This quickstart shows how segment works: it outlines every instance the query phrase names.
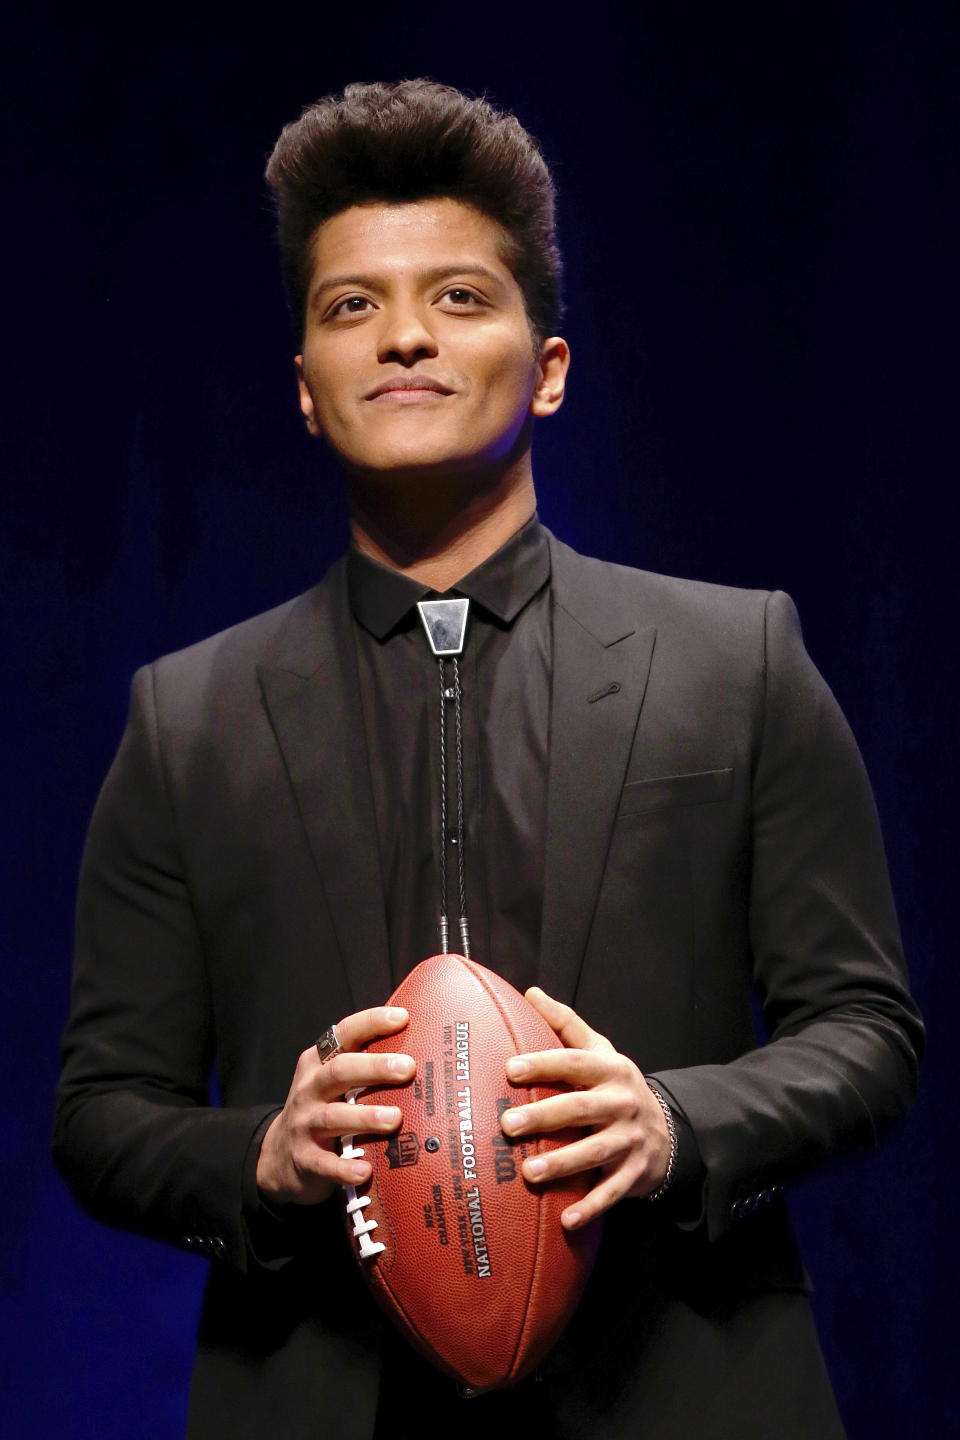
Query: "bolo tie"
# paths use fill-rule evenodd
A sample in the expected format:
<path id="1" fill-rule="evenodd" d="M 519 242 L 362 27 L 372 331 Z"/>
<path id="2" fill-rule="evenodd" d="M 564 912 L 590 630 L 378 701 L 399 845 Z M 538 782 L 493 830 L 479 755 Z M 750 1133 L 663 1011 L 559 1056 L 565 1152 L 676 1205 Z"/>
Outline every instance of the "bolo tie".
<path id="1" fill-rule="evenodd" d="M 462 689 L 459 659 L 463 651 L 470 602 L 468 598 L 425 599 L 417 603 L 417 608 L 431 650 L 438 663 L 440 707 L 439 711 L 440 835 L 439 897 L 440 901 L 439 930 L 441 953 L 449 953 L 450 924 L 448 886 L 448 855 L 451 844 L 456 852 L 458 925 L 462 955 L 469 959 L 471 954 L 466 902 L 464 839 L 464 787 Z M 448 744 L 448 705 L 453 707 L 456 810 L 456 834 L 451 836 L 448 826 L 448 791 L 447 768 Z"/>

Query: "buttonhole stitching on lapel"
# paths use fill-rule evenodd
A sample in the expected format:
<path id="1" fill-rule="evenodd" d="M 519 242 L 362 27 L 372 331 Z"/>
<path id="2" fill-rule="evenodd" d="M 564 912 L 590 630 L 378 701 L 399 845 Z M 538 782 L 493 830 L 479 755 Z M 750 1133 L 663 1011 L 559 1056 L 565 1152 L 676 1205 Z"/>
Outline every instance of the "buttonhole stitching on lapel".
<path id="1" fill-rule="evenodd" d="M 588 697 L 588 703 L 593 703 L 609 695 L 620 692 L 621 687 L 619 683 L 615 681 L 608 684 L 604 687 Z"/>

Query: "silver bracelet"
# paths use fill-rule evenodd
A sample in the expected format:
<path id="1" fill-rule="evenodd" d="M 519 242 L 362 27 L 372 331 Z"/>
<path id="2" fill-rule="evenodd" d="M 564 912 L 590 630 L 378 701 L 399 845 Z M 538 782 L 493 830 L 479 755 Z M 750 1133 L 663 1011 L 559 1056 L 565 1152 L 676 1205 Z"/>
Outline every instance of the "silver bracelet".
<path id="1" fill-rule="evenodd" d="M 645 1198 L 649 1201 L 654 1201 L 660 1199 L 668 1189 L 672 1181 L 676 1165 L 678 1149 L 678 1141 L 675 1121 L 670 1106 L 657 1087 L 647 1080 L 647 1086 L 657 1101 L 663 1113 L 668 1129 L 670 1141 L 670 1153 L 666 1172 L 661 1184 Z"/>

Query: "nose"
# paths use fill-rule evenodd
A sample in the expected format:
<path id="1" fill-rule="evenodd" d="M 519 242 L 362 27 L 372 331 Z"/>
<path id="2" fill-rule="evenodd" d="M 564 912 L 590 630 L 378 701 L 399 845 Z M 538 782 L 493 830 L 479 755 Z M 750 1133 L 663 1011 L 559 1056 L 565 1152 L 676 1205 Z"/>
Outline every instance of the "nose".
<path id="1" fill-rule="evenodd" d="M 382 362 L 394 361 L 409 366 L 422 358 L 434 358 L 438 352 L 437 342 L 420 307 L 411 302 L 384 307 L 383 319 L 378 339 L 378 359 Z"/>

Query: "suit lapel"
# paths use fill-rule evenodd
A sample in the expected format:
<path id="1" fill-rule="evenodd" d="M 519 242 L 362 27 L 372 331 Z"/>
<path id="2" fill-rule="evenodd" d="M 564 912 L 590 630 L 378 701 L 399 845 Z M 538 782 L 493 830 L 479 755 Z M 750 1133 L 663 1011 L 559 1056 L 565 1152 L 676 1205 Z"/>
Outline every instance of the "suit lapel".
<path id="1" fill-rule="evenodd" d="M 577 555 L 551 537 L 553 609 L 553 665 L 550 758 L 540 972 L 540 982 L 549 993 L 569 1004 L 574 1000 L 619 799 L 647 681 L 656 632 L 653 626 L 641 628 L 617 585 L 615 569 Z"/>
<path id="2" fill-rule="evenodd" d="M 391 991 L 386 921 L 376 824 L 363 726 L 360 690 L 343 561 L 332 568 L 322 584 L 301 599 L 292 611 L 280 641 L 276 664 L 257 667 L 263 695 L 304 825 L 338 941 L 345 978 L 356 1009 L 385 1003 Z"/>

